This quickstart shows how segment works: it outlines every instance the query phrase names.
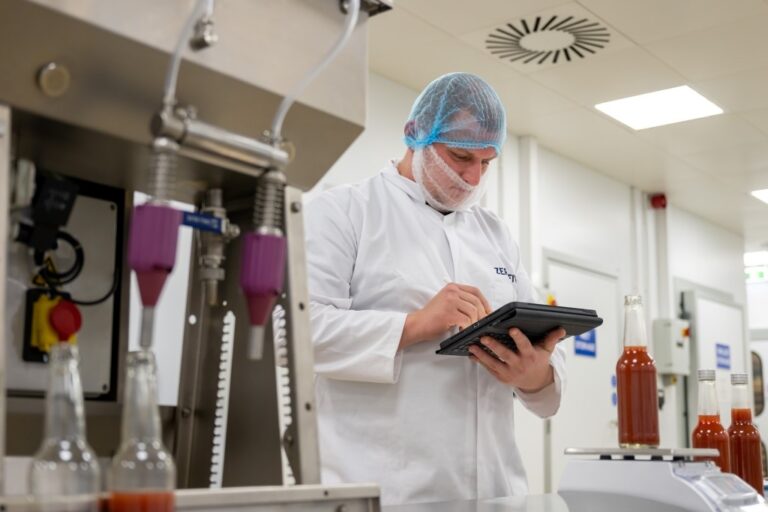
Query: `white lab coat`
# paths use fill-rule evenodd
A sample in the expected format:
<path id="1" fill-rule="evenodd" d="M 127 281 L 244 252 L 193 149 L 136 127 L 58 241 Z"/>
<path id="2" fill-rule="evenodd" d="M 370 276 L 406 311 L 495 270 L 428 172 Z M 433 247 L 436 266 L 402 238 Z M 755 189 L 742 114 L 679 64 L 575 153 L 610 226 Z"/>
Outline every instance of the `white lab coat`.
<path id="1" fill-rule="evenodd" d="M 479 207 L 443 215 L 427 205 L 418 184 L 399 175 L 392 162 L 381 173 L 357 185 L 332 188 L 309 201 L 305 209 L 312 330 L 315 351 L 317 404 L 323 483 L 374 482 L 382 486 L 382 504 L 393 504 L 520 495 L 527 492 L 526 476 L 514 437 L 513 388 L 497 382 L 484 368 L 463 357 L 435 355 L 439 341 L 450 334 L 397 351 L 407 313 L 423 307 L 446 283 L 455 282 L 477 286 L 495 309 L 512 300 L 532 301 L 531 283 L 520 261 L 519 250 L 504 223 L 494 214 Z M 559 407 L 564 371 L 564 354 L 560 346 L 551 357 L 556 382 L 536 394 L 515 393 L 529 409 L 541 417 L 553 415 Z"/>

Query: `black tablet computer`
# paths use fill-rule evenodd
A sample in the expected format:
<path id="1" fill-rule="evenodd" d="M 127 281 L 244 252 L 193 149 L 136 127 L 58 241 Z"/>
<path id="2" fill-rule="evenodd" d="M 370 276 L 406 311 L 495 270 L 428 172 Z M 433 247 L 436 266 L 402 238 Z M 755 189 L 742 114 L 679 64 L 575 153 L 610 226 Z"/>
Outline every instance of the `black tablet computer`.
<path id="1" fill-rule="evenodd" d="M 515 342 L 508 334 L 510 327 L 517 327 L 535 344 L 543 341 L 547 333 L 559 327 L 565 328 L 566 337 L 583 334 L 601 325 L 603 321 L 594 310 L 519 302 L 512 302 L 503 306 L 477 322 L 442 342 L 436 354 L 470 356 L 468 349 L 470 345 L 479 344 L 480 337 L 489 336 L 500 341 L 516 352 Z"/>

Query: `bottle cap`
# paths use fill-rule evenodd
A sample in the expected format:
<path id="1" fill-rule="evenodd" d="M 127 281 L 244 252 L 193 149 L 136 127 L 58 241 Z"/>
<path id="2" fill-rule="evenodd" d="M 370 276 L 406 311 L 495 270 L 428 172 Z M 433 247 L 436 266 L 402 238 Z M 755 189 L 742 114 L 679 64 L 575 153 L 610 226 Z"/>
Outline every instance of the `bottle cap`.
<path id="1" fill-rule="evenodd" d="M 748 381 L 748 375 L 745 373 L 732 373 L 731 376 L 731 384 L 734 385 L 746 385 Z"/>
<path id="2" fill-rule="evenodd" d="M 61 300 L 58 304 L 51 309 L 49 315 L 49 321 L 51 326 L 58 336 L 59 341 L 66 342 L 70 339 L 70 337 L 78 332 L 82 324 L 82 317 L 77 307 L 73 302 L 66 300 Z"/>
<path id="3" fill-rule="evenodd" d="M 701 369 L 697 371 L 699 381 L 714 381 L 716 377 L 715 370 L 711 369 Z"/>
<path id="4" fill-rule="evenodd" d="M 642 297 L 639 295 L 626 295 L 624 301 L 625 306 L 634 305 L 642 305 Z"/>

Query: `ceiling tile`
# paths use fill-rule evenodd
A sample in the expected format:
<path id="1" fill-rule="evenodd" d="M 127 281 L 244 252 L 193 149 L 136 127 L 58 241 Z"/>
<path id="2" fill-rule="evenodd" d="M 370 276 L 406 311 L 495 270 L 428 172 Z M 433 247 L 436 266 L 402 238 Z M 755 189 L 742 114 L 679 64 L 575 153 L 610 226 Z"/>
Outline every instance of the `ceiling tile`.
<path id="1" fill-rule="evenodd" d="M 727 178 L 736 174 L 742 174 L 752 172 L 766 172 L 768 168 L 768 143 L 752 143 L 725 148 L 715 149 L 692 154 L 680 157 L 694 167 L 715 175 Z"/>
<path id="2" fill-rule="evenodd" d="M 719 226 L 738 233 L 742 233 L 744 222 L 742 211 L 742 205 L 750 199 L 743 194 L 720 187 L 716 184 L 702 179 L 695 182 L 685 189 L 668 195 L 668 201 L 678 207 L 700 216 Z"/>
<path id="3" fill-rule="evenodd" d="M 768 67 L 768 52 L 764 51 L 768 44 L 768 31 L 765 27 L 768 22 L 768 14 L 761 14 L 739 22 L 722 24 L 708 29 L 694 32 L 681 36 L 650 43 L 645 46 L 649 51 L 677 70 L 689 80 L 700 81 L 732 74 L 751 69 Z"/>
<path id="4" fill-rule="evenodd" d="M 474 0 L 470 2 L 463 0 L 396 0 L 395 9 L 404 9 L 419 16 L 424 20 L 452 34 L 461 34 L 513 18 L 519 18 L 541 10 L 574 2 L 567 0 L 516 0 L 512 2 L 508 0 Z"/>
<path id="5" fill-rule="evenodd" d="M 768 134 L 768 108 L 764 109 L 752 110 L 745 112 L 741 112 L 738 116 L 750 122 L 754 126 L 761 130 L 763 133 Z"/>
<path id="6" fill-rule="evenodd" d="M 590 12 L 579 5 L 571 3 L 554 8 L 538 11 L 525 17 L 525 27 L 520 17 L 512 17 L 491 25 L 459 36 L 462 40 L 519 72 L 527 74 L 553 67 L 563 67 L 574 66 L 589 60 L 595 56 L 617 51 L 634 45 L 610 26 Z M 491 50 L 486 48 L 488 41 L 495 36 L 499 36 L 509 39 L 513 54 L 491 54 Z M 520 48 L 528 50 L 535 48 L 559 49 L 565 47 L 569 49 L 567 54 L 554 52 L 520 53 Z M 587 32 L 602 28 L 607 31 L 607 43 L 602 42 L 603 35 L 596 36 Z M 536 27 L 544 28 L 549 26 L 558 30 L 537 31 Z"/>
<path id="7" fill-rule="evenodd" d="M 760 68 L 753 69 L 709 80 L 699 81 L 692 84 L 693 88 L 728 112 L 738 112 L 750 110 L 768 108 L 768 66 Z"/>
<path id="8" fill-rule="evenodd" d="M 724 148 L 756 143 L 768 144 L 768 137 L 758 129 L 745 120 L 735 115 L 717 115 L 709 117 L 643 130 L 637 131 L 638 136 L 652 143 L 658 147 L 677 156 L 681 156 Z"/>
<path id="9" fill-rule="evenodd" d="M 541 144 L 598 171 L 645 190 L 662 189 L 665 185 L 665 155 L 651 145 L 633 136 L 630 132 L 586 109 L 581 108 L 574 110 L 547 115 L 534 119 L 530 135 L 536 136 Z"/>
<path id="10" fill-rule="evenodd" d="M 434 56 L 439 56 L 442 52 L 436 48 L 446 45 L 455 46 L 456 40 L 411 14 L 401 9 L 394 9 L 371 19 L 369 26 L 369 62 L 372 70 L 409 87 L 418 90 L 441 73 L 435 71 Z M 461 61 L 455 61 L 453 70 L 461 69 L 465 63 Z"/>
<path id="11" fill-rule="evenodd" d="M 721 25 L 730 22 L 755 16 L 768 14 L 768 4 L 759 0 L 741 0 L 724 4 L 723 0 L 644 0 L 640 1 L 630 0 L 578 0 L 581 4 L 620 31 L 630 39 L 637 43 L 643 44 Z"/>
<path id="12" fill-rule="evenodd" d="M 419 91 L 432 80 L 443 74 L 460 70 L 477 74 L 485 79 L 497 91 L 507 110 L 508 127 L 514 133 L 525 131 L 528 121 L 536 116 L 574 108 L 574 104 L 556 93 L 541 87 L 529 79 L 461 41 L 448 35 L 413 16 L 403 12 L 393 13 L 381 16 L 383 23 L 378 23 L 379 16 L 373 18 L 370 27 L 369 57 L 371 69 L 390 79 Z M 404 58 L 401 56 L 413 54 L 415 48 L 420 48 L 419 58 Z M 391 38 L 392 33 L 402 34 L 400 38 Z M 384 22 L 385 16 L 395 15 Z"/>
<path id="13" fill-rule="evenodd" d="M 576 104 L 549 90 L 541 87 L 531 80 L 525 77 L 520 77 L 513 80 L 489 80 L 492 86 L 496 89 L 506 108 L 507 122 L 510 131 L 515 134 L 526 134 L 530 132 L 533 120 L 539 116 L 559 112 L 571 110 L 577 107 Z"/>
<path id="14" fill-rule="evenodd" d="M 685 84 L 685 79 L 673 69 L 639 47 L 629 47 L 615 52 L 595 55 L 589 59 L 532 73 L 528 76 L 537 82 L 552 89 L 584 106 L 592 107 L 597 103 L 673 87 Z"/>

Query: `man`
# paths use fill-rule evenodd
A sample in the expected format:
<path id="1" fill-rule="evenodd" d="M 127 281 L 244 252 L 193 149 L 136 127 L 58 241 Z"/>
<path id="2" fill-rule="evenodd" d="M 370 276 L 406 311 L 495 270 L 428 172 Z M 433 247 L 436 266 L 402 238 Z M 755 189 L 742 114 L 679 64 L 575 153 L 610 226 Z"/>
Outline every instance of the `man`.
<path id="1" fill-rule="evenodd" d="M 438 342 L 512 300 L 532 301 L 531 283 L 521 264 L 518 248 L 504 223 L 492 213 L 475 205 L 482 195 L 487 164 L 498 155 L 506 135 L 505 113 L 499 97 L 487 83 L 472 74 L 454 73 L 435 79 L 418 97 L 405 127 L 406 155 L 359 185 L 333 188 L 317 196 L 305 209 L 311 313 L 317 377 L 316 386 L 323 483 L 374 482 L 381 486 L 383 504 L 454 500 L 526 494 L 526 477 L 514 438 L 513 403 L 515 395 L 532 411 L 542 417 L 554 414 L 559 406 L 564 367 L 562 348 L 556 346 L 565 333 L 560 329 L 552 332 L 543 343 L 534 347 L 518 329 L 509 331 L 520 350 L 516 354 L 489 337 L 482 340 L 502 361 L 473 346 L 471 358 L 435 355 Z"/>

